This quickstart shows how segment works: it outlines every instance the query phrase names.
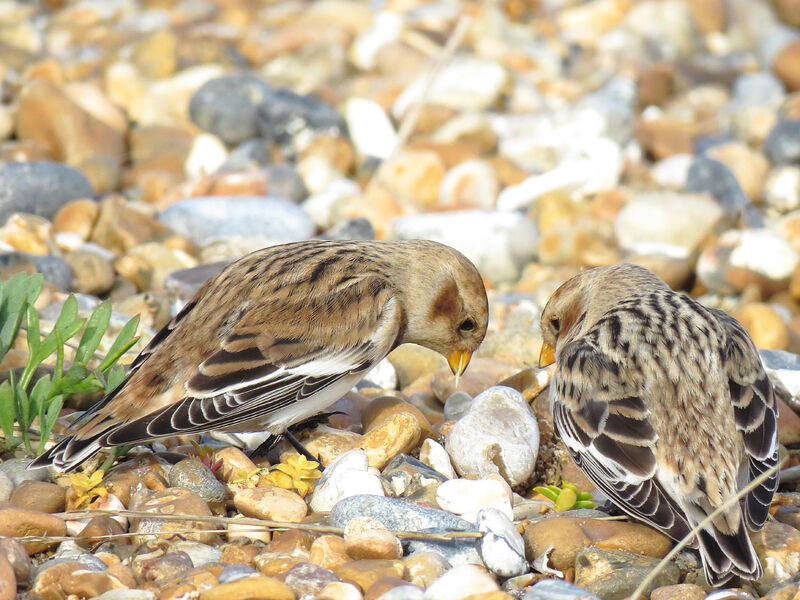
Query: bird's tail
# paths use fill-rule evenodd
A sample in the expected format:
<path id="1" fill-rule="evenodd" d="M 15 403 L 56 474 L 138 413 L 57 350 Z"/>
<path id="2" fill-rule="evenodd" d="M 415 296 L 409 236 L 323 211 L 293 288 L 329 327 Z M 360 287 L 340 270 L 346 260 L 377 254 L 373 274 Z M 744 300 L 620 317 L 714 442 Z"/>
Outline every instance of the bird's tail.
<path id="1" fill-rule="evenodd" d="M 725 584 L 728 580 L 735 576 L 750 580 L 759 580 L 763 573 L 763 569 L 749 536 L 743 519 L 740 514 L 733 516 L 729 514 L 720 516 L 698 532 L 697 536 L 706 578 L 710 585 L 717 586 Z M 728 524 L 732 522 L 736 524 L 732 527 Z M 737 505 L 733 510 L 739 510 Z M 699 520 L 691 524 L 694 526 Z"/>
<path id="2" fill-rule="evenodd" d="M 36 458 L 31 464 L 29 468 L 52 466 L 59 471 L 66 471 L 71 470 L 90 458 L 104 447 L 101 440 L 106 436 L 102 435 L 92 438 L 80 439 L 74 436 L 70 436 L 61 440 L 51 448 Z"/>

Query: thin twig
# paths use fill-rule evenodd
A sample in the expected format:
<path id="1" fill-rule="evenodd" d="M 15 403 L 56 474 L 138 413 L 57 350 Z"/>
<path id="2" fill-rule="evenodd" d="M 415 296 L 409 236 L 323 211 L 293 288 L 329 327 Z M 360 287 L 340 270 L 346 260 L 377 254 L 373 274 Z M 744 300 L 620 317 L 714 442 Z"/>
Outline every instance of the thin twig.
<path id="1" fill-rule="evenodd" d="M 662 559 L 626 600 L 637 600 L 642 596 L 644 591 L 667 564 L 683 549 L 692 542 L 696 534 L 720 514 L 738 501 L 753 489 L 780 470 L 789 457 L 785 457 L 780 462 L 753 480 L 736 494 L 730 497 L 699 523 L 666 555 Z"/>
<path id="2" fill-rule="evenodd" d="M 217 524 L 225 524 L 246 525 L 261 529 L 273 530 L 292 529 L 328 534 L 343 535 L 344 532 L 342 528 L 319 524 L 286 522 L 252 518 L 237 518 L 218 516 L 200 516 L 180 514 L 159 514 L 143 511 L 121 510 L 89 510 L 87 511 L 72 511 L 54 514 L 56 516 L 71 520 L 84 519 L 101 515 L 181 521 L 206 522 Z M 479 539 L 484 535 L 477 531 L 452 531 L 437 533 L 431 532 L 391 531 L 396 537 L 403 539 L 416 539 L 434 541 L 452 541 L 460 539 Z"/>

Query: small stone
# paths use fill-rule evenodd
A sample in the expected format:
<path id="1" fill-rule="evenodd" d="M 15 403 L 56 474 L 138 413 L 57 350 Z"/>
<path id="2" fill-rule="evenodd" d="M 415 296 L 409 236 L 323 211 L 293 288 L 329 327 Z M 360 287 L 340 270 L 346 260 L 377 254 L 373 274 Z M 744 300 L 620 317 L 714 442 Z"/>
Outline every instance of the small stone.
<path id="1" fill-rule="evenodd" d="M 349 521 L 344 530 L 345 552 L 354 559 L 396 559 L 402 557 L 402 546 L 399 539 L 386 528 L 383 524 L 376 520 L 368 517 L 357 517 Z"/>
<path id="2" fill-rule="evenodd" d="M 39 572 L 30 591 L 43 597 L 49 597 L 60 598 L 72 595 L 85 598 L 93 598 L 107 591 L 127 587 L 110 573 L 105 571 L 89 571 L 81 562 L 64 562 Z"/>
<path id="3" fill-rule="evenodd" d="M 655 558 L 633 554 L 625 551 L 590 547 L 579 552 L 575 559 L 575 584 L 599 596 L 605 600 L 623 600 L 629 596 L 645 578 L 649 576 L 659 561 Z M 680 569 L 673 563 L 668 563 L 653 579 L 643 591 L 646 597 L 656 588 L 677 583 L 680 579 Z"/>
<path id="4" fill-rule="evenodd" d="M 440 484 L 436 491 L 436 502 L 443 509 L 456 514 L 473 523 L 477 520 L 479 511 L 489 508 L 495 509 L 510 518 L 514 518 L 511 506 L 511 491 L 505 482 L 494 479 L 451 479 Z"/>
<path id="5" fill-rule="evenodd" d="M 423 214 L 397 218 L 391 222 L 398 239 L 430 239 L 450 246 L 460 251 L 473 262 L 482 274 L 496 282 L 512 281 L 518 279 L 521 269 L 535 258 L 539 234 L 535 224 L 524 215 L 514 212 L 500 212 L 488 210 L 473 209 L 443 213 Z"/>
<path id="6" fill-rule="evenodd" d="M 239 478 L 240 474 L 246 473 L 248 474 L 257 468 L 254 462 L 243 452 L 239 449 L 232 446 L 228 446 L 214 452 L 214 460 L 222 462 L 218 472 L 223 481 L 228 482 Z"/>
<path id="7" fill-rule="evenodd" d="M 10 162 L 0 165 L 0 222 L 5 222 L 15 211 L 33 214 L 47 218 L 52 218 L 59 208 L 74 199 L 92 197 L 93 191 L 86 177 L 78 170 L 60 163 L 44 161 Z"/>
<path id="8" fill-rule="evenodd" d="M 787 350 L 789 343 L 789 333 L 785 322 L 778 312 L 771 305 L 764 303 L 750 303 L 736 311 L 733 315 L 744 327 L 758 348 L 770 350 Z"/>
<path id="9" fill-rule="evenodd" d="M 435 580 L 426 590 L 424 596 L 425 600 L 462 600 L 474 594 L 493 592 L 500 589 L 494 578 L 483 569 L 475 565 L 460 565 L 454 567 Z"/>
<path id="10" fill-rule="evenodd" d="M 707 156 L 726 165 L 734 175 L 746 196 L 753 202 L 759 202 L 762 198 L 762 188 L 769 169 L 769 163 L 763 154 L 740 141 L 734 141 L 714 146 L 706 152 Z"/>
<path id="11" fill-rule="evenodd" d="M 800 120 L 779 120 L 769 134 L 764 142 L 764 153 L 773 165 L 800 164 Z"/>
<path id="12" fill-rule="evenodd" d="M 132 566 L 138 580 L 144 583 L 149 582 L 153 582 L 158 585 L 162 585 L 167 581 L 176 579 L 189 572 L 194 566 L 189 555 L 182 551 L 168 552 L 158 557 L 139 559 L 133 559 Z"/>
<path id="13" fill-rule="evenodd" d="M 650 596 L 650 600 L 702 600 L 706 597 L 706 593 L 704 589 L 697 585 L 689 583 L 684 583 L 660 587 L 653 590 Z"/>
<path id="14" fill-rule="evenodd" d="M 198 495 L 190 490 L 182 488 L 171 488 L 162 491 L 158 491 L 146 498 L 140 499 L 136 497 L 131 499 L 131 509 L 153 513 L 152 517 L 132 519 L 130 530 L 131 534 L 143 533 L 148 535 L 132 536 L 133 544 L 143 544 L 155 538 L 169 539 L 175 536 L 174 532 L 179 530 L 184 538 L 204 543 L 213 543 L 216 539 L 216 534 L 211 531 L 217 527 L 214 523 L 203 521 L 168 521 L 157 518 L 159 514 L 183 514 L 197 516 L 212 516 L 210 509 L 204 500 Z M 190 529 L 194 533 L 184 533 Z"/>
<path id="15" fill-rule="evenodd" d="M 9 563 L 15 575 L 15 580 L 19 583 L 27 583 L 31 574 L 33 567 L 32 563 L 25 548 L 22 543 L 17 540 L 10 538 L 2 538 L 0 541 L 0 556 L 3 556 Z"/>
<path id="16" fill-rule="evenodd" d="M 310 501 L 310 507 L 314 512 L 329 511 L 343 499 L 354 495 L 367 494 L 384 495 L 383 487 L 378 476 L 368 472 L 368 460 L 367 455 L 362 449 L 353 449 L 341 455 L 326 467 L 322 478 L 318 481 Z"/>
<path id="17" fill-rule="evenodd" d="M 197 266 L 197 260 L 181 249 L 171 248 L 161 243 L 155 242 L 149 242 L 132 247 L 126 254 L 115 261 L 114 266 L 116 272 L 134 282 L 141 291 L 151 290 L 163 290 L 166 276 L 173 271 Z"/>
<path id="18" fill-rule="evenodd" d="M 690 192 L 706 194 L 712 197 L 722 209 L 728 219 L 736 219 L 748 203 L 748 199 L 745 195 L 736 178 L 728 167 L 722 163 L 707 157 L 700 156 L 694 159 L 689 169 L 686 190 Z"/>
<path id="19" fill-rule="evenodd" d="M 346 545 L 343 538 L 335 535 L 323 535 L 314 540 L 310 550 L 309 561 L 332 571 L 335 571 L 342 566 L 353 559 L 346 553 Z"/>
<path id="20" fill-rule="evenodd" d="M 218 577 L 219 583 L 227 583 L 237 581 L 254 575 L 258 575 L 258 572 L 252 567 L 246 564 L 228 564 L 220 573 Z M 220 562 L 226 562 L 222 558 Z M 223 550 L 223 558 L 225 554 Z"/>
<path id="21" fill-rule="evenodd" d="M 420 460 L 449 479 L 457 478 L 448 454 L 443 446 L 437 442 L 431 439 L 426 439 L 423 443 L 420 449 Z M 464 394 L 471 403 L 472 399 L 468 395 Z"/>
<path id="22" fill-rule="evenodd" d="M 290 587 L 273 577 L 258 576 L 249 577 L 230 583 L 223 583 L 203 592 L 199 596 L 200 600 L 294 600 L 295 596 Z"/>
<path id="23" fill-rule="evenodd" d="M 346 101 L 345 112 L 345 117 L 350 135 L 357 152 L 361 155 L 383 159 L 388 158 L 396 148 L 398 142 L 397 134 L 391 121 L 381 106 L 375 102 L 363 98 L 351 97 Z"/>
<path id="24" fill-rule="evenodd" d="M 30 254 L 43 256 L 49 254 L 52 242 L 51 227 L 47 220 L 38 216 L 20 213 L 12 215 L 0 229 L 0 240 L 9 246 L 16 250 Z"/>
<path id="25" fill-rule="evenodd" d="M 219 563 L 221 556 L 221 549 L 205 544 L 189 540 L 177 540 L 170 544 L 170 552 L 182 552 L 189 556 L 191 562 L 194 567 L 202 567 L 207 565 Z"/>
<path id="26" fill-rule="evenodd" d="M 519 393 L 510 388 L 494 387 L 483 392 L 476 397 L 469 412 L 454 425 L 449 434 L 445 446 L 455 468 L 462 476 L 467 474 L 482 477 L 498 473 L 513 487 L 527 481 L 533 471 L 538 453 L 539 433 L 537 421 L 531 409 Z"/>
<path id="27" fill-rule="evenodd" d="M 91 234 L 91 241 L 111 251 L 116 255 L 122 254 L 140 244 L 164 238 L 169 232 L 167 228 L 142 209 L 118 196 L 112 195 L 107 197 L 101 202 L 99 207 L 100 211 Z"/>
<path id="28" fill-rule="evenodd" d="M 90 237 L 96 221 L 99 215 L 99 204 L 93 200 L 83 199 L 79 199 L 68 203 L 61 207 L 53 218 L 53 230 L 54 234 L 65 233 L 73 234 L 83 241 L 87 241 Z"/>
<path id="29" fill-rule="evenodd" d="M 93 600 L 157 600 L 155 592 L 149 590 L 133 589 L 113 589 L 96 596 L 95 596 Z"/>
<path id="30" fill-rule="evenodd" d="M 302 562 L 293 566 L 283 574 L 282 579 L 292 590 L 299 597 L 303 597 L 310 594 L 317 593 L 328 584 L 333 582 L 340 581 L 339 577 L 329 570 L 318 565 L 306 562 Z"/>
<path id="31" fill-rule="evenodd" d="M 272 196 L 254 197 L 215 196 L 191 198 L 174 203 L 159 215 L 159 220 L 177 233 L 190 239 L 198 245 L 217 239 L 233 236 L 250 236 L 274 243 L 294 241 L 310 238 L 314 233 L 314 226 L 309 216 L 299 207 L 289 200 Z"/>
<path id="32" fill-rule="evenodd" d="M 204 177 L 208 174 L 217 172 L 224 164 L 228 156 L 228 151 L 222 140 L 215 136 L 210 134 L 201 134 L 195 137 L 185 160 L 184 168 L 187 177 L 193 180 L 198 180 Z"/>
<path id="33" fill-rule="evenodd" d="M 715 226 L 723 216 L 723 211 L 719 205 L 704 195 L 660 191 L 658 192 L 642 192 L 633 197 L 621 210 L 614 224 L 615 232 L 619 245 L 630 252 L 684 257 L 694 252 L 705 237 Z"/>
<path id="34" fill-rule="evenodd" d="M 742 290 L 752 284 L 758 285 L 765 297 L 787 288 L 792 275 L 800 260 L 800 255 L 788 240 L 776 232 L 766 229 L 751 229 L 747 230 L 728 230 L 719 237 L 715 244 L 705 249 L 698 259 L 696 270 L 700 280 L 709 290 L 720 293 L 731 293 Z"/>
<path id="35" fill-rule="evenodd" d="M 672 543 L 665 535 L 643 524 L 565 516 L 559 515 L 531 523 L 523 536 L 528 560 L 533 562 L 548 551 L 548 562 L 555 569 L 563 571 L 573 567 L 577 553 L 590 546 L 617 550 L 626 550 L 632 553 L 643 554 L 653 557 L 661 557 L 669 551 Z"/>
<path id="36" fill-rule="evenodd" d="M 192 122 L 202 129 L 216 135 L 226 143 L 232 145 L 244 142 L 259 135 L 257 112 L 259 104 L 269 100 L 274 92 L 269 84 L 249 74 L 243 73 L 222 76 L 211 80 L 202 85 L 193 95 L 189 104 L 189 114 Z"/>
<path id="37" fill-rule="evenodd" d="M 256 567 L 262 575 L 273 576 L 278 576 L 286 572 L 295 565 L 306 562 L 306 556 L 269 552 L 264 552 L 254 557 L 253 562 Z"/>
<path id="38" fill-rule="evenodd" d="M 412 150 L 406 149 L 398 153 L 385 162 L 379 172 L 379 181 L 399 202 L 410 204 L 421 210 L 429 209 L 435 205 L 439 198 L 439 189 L 446 170 L 444 162 L 435 152 L 428 150 Z"/>
<path id="39" fill-rule="evenodd" d="M 413 106 L 422 100 L 423 94 L 426 103 L 461 110 L 481 111 L 490 107 L 498 98 L 505 86 L 509 76 L 503 67 L 495 61 L 476 57 L 460 56 L 450 61 L 438 74 L 432 84 L 427 76 L 421 76 L 404 90 L 392 107 L 392 114 L 399 119 Z"/>
<path id="40" fill-rule="evenodd" d="M 72 270 L 72 278 L 70 289 L 75 292 L 100 296 L 109 291 L 114 283 L 114 271 L 109 258 L 91 250 L 83 250 L 79 249 L 68 253 L 64 257 L 66 262 Z"/>
<path id="41" fill-rule="evenodd" d="M 265 486 L 241 490 L 234 496 L 234 503 L 238 511 L 247 517 L 290 522 L 299 522 L 307 515 L 308 507 L 301 497 L 294 492 L 273 486 Z"/>
<path id="42" fill-rule="evenodd" d="M 534 584 L 523 596 L 523 600 L 600 600 L 599 597 L 571 583 L 558 579 L 545 579 Z"/>
<path id="43" fill-rule="evenodd" d="M 0 600 L 14 600 L 17 596 L 17 582 L 15 573 L 9 561 L 4 555 L 0 554 Z"/>
<path id="44" fill-rule="evenodd" d="M 789 44 L 779 52 L 772 62 L 772 70 L 781 80 L 786 86 L 789 91 L 796 91 L 800 90 L 800 68 L 798 68 L 798 61 L 800 61 L 800 40 Z"/>
<path id="45" fill-rule="evenodd" d="M 410 412 L 397 412 L 385 418 L 371 428 L 360 442 L 360 447 L 367 455 L 369 466 L 381 469 L 397 454 L 408 452 L 417 447 L 422 433 L 417 415 Z M 420 417 L 424 419 L 420 412 Z"/>
<path id="46" fill-rule="evenodd" d="M 171 487 L 185 488 L 191 490 L 207 502 L 219 503 L 225 500 L 226 492 L 224 485 L 218 481 L 210 468 L 198 460 L 194 459 L 185 459 L 174 465 L 168 475 L 168 482 Z"/>
<path id="47" fill-rule="evenodd" d="M 419 551 L 409 556 L 404 559 L 404 573 L 403 578 L 413 584 L 423 588 L 427 587 L 451 568 L 450 564 L 442 555 L 435 552 L 429 552 Z"/>
<path id="48" fill-rule="evenodd" d="M 58 537 L 66 535 L 66 522 L 62 519 L 39 511 L 20 508 L 5 508 L 0 510 L 0 536 L 9 537 L 36 536 L 51 536 Z M 58 541 L 42 541 L 40 542 L 25 542 L 24 546 L 28 554 L 32 555 L 58 544 Z"/>
<path id="49" fill-rule="evenodd" d="M 770 207 L 782 213 L 789 212 L 800 208 L 800 167 L 792 165 L 774 167 L 766 176 L 764 184 L 764 201 Z"/>
<path id="50" fill-rule="evenodd" d="M 361 434 L 355 433 L 350 431 L 323 426 L 319 426 L 308 433 L 308 437 L 303 438 L 302 443 L 311 454 L 317 457 L 322 466 L 326 468 L 336 459 L 343 454 L 348 451 L 359 446 L 363 438 Z"/>
<path id="51" fill-rule="evenodd" d="M 48 513 L 61 512 L 65 510 L 65 488 L 52 483 L 29 481 L 25 481 L 13 490 L 8 501 L 13 505 L 21 508 Z"/>
<path id="52" fill-rule="evenodd" d="M 335 574 L 343 581 L 353 582 L 365 591 L 376 581 L 383 576 L 387 576 L 402 577 L 404 570 L 403 562 L 399 560 L 357 560 L 349 562 L 336 570 Z"/>
<path id="53" fill-rule="evenodd" d="M 759 559 L 764 567 L 764 575 L 759 581 L 757 585 L 761 593 L 765 593 L 777 584 L 793 577 L 798 571 L 798 558 L 800 551 L 800 531 L 786 524 L 777 522 L 767 522 L 761 530 L 750 536 Z"/>
<path id="54" fill-rule="evenodd" d="M 525 551 L 523 539 L 510 517 L 503 512 L 493 508 L 479 510 L 477 518 L 478 529 L 485 534 L 478 542 L 478 550 L 485 566 L 493 573 L 504 578 L 513 577 L 525 573 L 528 569 L 528 563 L 525 557 Z"/>
<path id="55" fill-rule="evenodd" d="M 440 183 L 439 196 L 436 207 L 440 209 L 467 209 L 471 208 L 486 209 L 493 208 L 496 202 L 499 189 L 499 182 L 493 167 L 486 161 L 473 159 L 462 162 L 446 172 Z"/>
<path id="56" fill-rule="evenodd" d="M 433 500 L 432 496 L 437 486 L 445 480 L 444 476 L 428 467 L 420 461 L 407 454 L 398 454 L 385 468 L 382 473 L 383 480 L 388 483 L 388 487 L 395 496 L 413 497 L 415 502 L 420 503 L 424 499 Z"/>
<path id="57" fill-rule="evenodd" d="M 387 358 L 396 370 L 398 381 L 398 386 L 401 390 L 424 375 L 431 375 L 436 371 L 447 366 L 446 361 L 442 355 L 425 347 L 414 344 L 404 344 L 392 351 Z"/>
<path id="58" fill-rule="evenodd" d="M 362 600 L 363 597 L 358 587 L 352 584 L 344 582 L 331 582 L 319 591 L 319 597 L 332 600 Z"/>

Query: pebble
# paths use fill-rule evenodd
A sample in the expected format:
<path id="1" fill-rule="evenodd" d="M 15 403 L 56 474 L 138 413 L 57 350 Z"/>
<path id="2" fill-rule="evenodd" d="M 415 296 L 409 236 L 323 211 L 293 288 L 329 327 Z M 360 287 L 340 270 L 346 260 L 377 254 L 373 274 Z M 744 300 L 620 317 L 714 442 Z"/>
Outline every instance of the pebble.
<path id="1" fill-rule="evenodd" d="M 66 524 L 63 519 L 48 514 L 40 511 L 20 508 L 1 508 L 0 513 L 0 536 L 9 537 L 16 537 L 29 535 L 34 536 L 66 536 Z M 31 555 L 56 545 L 57 541 L 24 542 L 25 550 Z"/>
<path id="2" fill-rule="evenodd" d="M 615 233 L 619 244 L 623 249 L 640 254 L 658 254 L 670 257 L 687 257 L 698 248 L 700 243 L 723 217 L 724 211 L 720 205 L 703 195 L 660 191 L 662 192 L 640 192 L 630 199 L 620 212 L 614 223 Z"/>
<path id="3" fill-rule="evenodd" d="M 66 501 L 65 488 L 52 483 L 32 481 L 23 481 L 15 488 L 8 499 L 9 503 L 17 507 L 27 509 L 49 513 L 55 513 L 64 511 Z"/>
<path id="4" fill-rule="evenodd" d="M 205 501 L 193 491 L 182 488 L 172 488 L 161 491 L 157 491 L 149 495 L 133 497 L 130 504 L 130 509 L 153 513 L 153 517 L 146 517 L 139 519 L 133 519 L 130 529 L 134 543 L 145 543 L 154 538 L 170 539 L 175 531 L 181 531 L 183 536 L 188 539 L 207 544 L 212 543 L 216 540 L 217 535 L 210 530 L 217 528 L 215 524 L 203 521 L 169 521 L 157 518 L 159 514 L 183 514 L 197 516 L 212 516 L 211 512 Z M 187 529 L 191 529 L 194 533 L 182 533 Z"/>
<path id="5" fill-rule="evenodd" d="M 779 120 L 764 141 L 764 153 L 773 165 L 779 165 L 796 164 L 800 163 L 800 120 Z"/>
<path id="6" fill-rule="evenodd" d="M 366 452 L 360 449 L 353 449 L 342 454 L 327 466 L 322 477 L 317 483 L 309 504 L 313 512 L 327 511 L 331 510 L 345 498 L 367 494 L 383 496 L 383 487 L 378 477 L 368 471 L 369 464 Z"/>
<path id="7" fill-rule="evenodd" d="M 259 132 L 257 113 L 259 105 L 270 100 L 274 92 L 268 83 L 248 73 L 240 73 L 211 79 L 198 88 L 189 101 L 189 115 L 193 123 L 202 129 L 215 135 L 227 144 L 232 145 L 240 144 L 258 136 Z"/>
<path id="8" fill-rule="evenodd" d="M 436 502 L 443 509 L 458 515 L 471 522 L 476 522 L 480 510 L 491 508 L 510 518 L 514 518 L 511 506 L 511 490 L 503 480 L 491 479 L 451 479 L 440 484 L 436 491 Z"/>
<path id="9" fill-rule="evenodd" d="M 457 477 L 447 452 L 443 446 L 437 442 L 431 439 L 426 439 L 423 443 L 420 449 L 420 461 L 440 473 L 448 479 L 452 479 Z"/>
<path id="10" fill-rule="evenodd" d="M 558 579 L 548 579 L 538 582 L 529 588 L 523 597 L 523 600 L 601 600 L 599 597 L 574 584 Z"/>
<path id="11" fill-rule="evenodd" d="M 448 435 L 445 446 L 458 474 L 482 477 L 499 473 L 513 487 L 528 480 L 535 465 L 539 447 L 539 431 L 536 419 L 532 411 L 520 394 L 511 388 L 493 387 L 478 395 L 474 400 L 469 412 L 455 424 Z"/>
<path id="12" fill-rule="evenodd" d="M 311 237 L 314 232 L 314 226 L 307 214 L 292 202 L 283 198 L 267 196 L 259 197 L 232 197 L 219 196 L 191 198 L 173 204 L 159 215 L 159 221 L 197 244 L 207 243 L 211 240 L 234 236 L 249 236 L 274 243 L 301 240 Z"/>
<path id="13" fill-rule="evenodd" d="M 169 472 L 167 479 L 170 487 L 184 488 L 190 490 L 198 495 L 207 502 L 218 503 L 226 499 L 226 491 L 224 485 L 219 482 L 210 468 L 198 460 L 194 459 L 186 459 L 175 464 Z"/>
<path id="14" fill-rule="evenodd" d="M 381 523 L 368 517 L 356 517 L 348 522 L 344 530 L 345 552 L 354 559 L 394 559 L 402 557 L 403 552 L 400 540 Z"/>
<path id="15" fill-rule="evenodd" d="M 331 583 L 340 581 L 340 578 L 331 571 L 318 565 L 306 562 L 302 562 L 293 566 L 282 575 L 282 579 L 292 590 L 299 597 L 320 592 L 325 586 Z"/>
<path id="16" fill-rule="evenodd" d="M 485 534 L 478 542 L 478 550 L 485 566 L 493 573 L 504 578 L 513 577 L 525 573 L 528 569 L 528 562 L 525 557 L 525 551 L 523 539 L 510 517 L 505 512 L 492 508 L 484 508 L 477 513 L 477 521 L 478 529 Z"/>
<path id="17" fill-rule="evenodd" d="M 22 543 L 12 538 L 2 538 L 0 541 L 0 556 L 4 557 L 11 567 L 14 573 L 16 582 L 23 584 L 27 583 L 33 570 L 33 566 L 26 550 Z"/>
<path id="18" fill-rule="evenodd" d="M 424 600 L 462 600 L 472 595 L 497 591 L 499 587 L 494 578 L 483 569 L 475 565 L 460 565 L 452 568 L 430 584 L 424 595 Z"/>
<path id="19" fill-rule="evenodd" d="M 456 248 L 471 260 L 484 275 L 497 282 L 512 281 L 519 277 L 522 267 L 535 258 L 536 242 L 539 236 L 535 224 L 524 216 L 514 212 L 504 213 L 475 209 L 438 214 L 427 214 L 397 218 L 391 224 L 399 239 L 431 239 Z"/>
<path id="20" fill-rule="evenodd" d="M 308 509 L 307 505 L 301 497 L 292 491 L 274 486 L 266 486 L 240 490 L 234 497 L 235 508 L 245 516 L 276 521 L 299 522 L 306 516 Z"/>
<path id="21" fill-rule="evenodd" d="M 0 502 L 8 501 L 14 489 L 15 485 L 6 473 L 0 472 Z"/>
<path id="22" fill-rule="evenodd" d="M 272 600 L 294 600 L 295 596 L 290 587 L 276 578 L 260 576 L 246 578 L 233 582 L 220 584 L 201 593 L 199 597 L 200 600 L 247 600 L 255 598 L 268 598 Z"/>
<path id="23" fill-rule="evenodd" d="M 597 595 L 605 600 L 623 600 L 628 597 L 644 579 L 650 575 L 659 560 L 654 558 L 634 554 L 621 550 L 604 548 L 590 547 L 579 552 L 575 559 L 575 584 Z M 673 563 L 668 563 L 653 579 L 644 590 L 645 596 L 658 587 L 679 583 L 680 569 Z"/>
<path id="24" fill-rule="evenodd" d="M 14 600 L 17 595 L 17 583 L 15 573 L 11 565 L 6 557 L 0 554 L 0 600 Z"/>
<path id="25" fill-rule="evenodd" d="M 777 167 L 767 173 L 764 183 L 764 202 L 771 208 L 781 213 L 786 213 L 800 208 L 800 166 L 786 165 Z"/>
<path id="26" fill-rule="evenodd" d="M 764 575 L 757 584 L 759 591 L 764 594 L 777 584 L 789 580 L 796 572 L 800 549 L 800 532 L 795 528 L 780 522 L 767 522 L 762 530 L 752 536 L 755 551 L 764 567 Z"/>
<path id="27" fill-rule="evenodd" d="M 706 194 L 712 197 L 722 209 L 725 215 L 730 219 L 736 219 L 748 203 L 748 199 L 745 195 L 735 176 L 727 166 L 721 162 L 703 156 L 694 158 L 689 169 L 686 185 L 686 190 L 690 192 Z"/>

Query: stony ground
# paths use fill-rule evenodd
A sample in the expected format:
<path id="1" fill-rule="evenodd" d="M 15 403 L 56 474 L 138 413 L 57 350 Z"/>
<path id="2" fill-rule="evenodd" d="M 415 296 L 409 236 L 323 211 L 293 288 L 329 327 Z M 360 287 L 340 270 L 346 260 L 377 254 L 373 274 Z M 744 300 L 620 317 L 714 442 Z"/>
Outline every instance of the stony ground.
<path id="1" fill-rule="evenodd" d="M 257 459 L 236 448 L 257 446 L 259 436 L 213 439 L 190 436 L 135 448 L 100 480 L 97 461 L 73 477 L 28 468 L 23 451 L 5 455 L 0 472 L 0 598 L 207 599 L 454 600 L 626 598 L 674 544 L 652 529 L 612 515 L 605 504 L 560 511 L 533 487 L 573 482 L 579 491 L 592 491 L 554 436 L 546 398 L 548 372 L 534 368 L 541 344 L 538 316 L 551 291 L 581 268 L 627 261 L 649 266 L 673 286 L 735 315 L 753 335 L 781 398 L 780 437 L 789 457 L 772 519 L 754 539 L 766 576 L 727 598 L 795 598 L 800 550 L 797 444 L 800 440 L 800 245 L 800 8 L 799 0 L 504 0 L 496 2 L 191 0 L 0 1 L 0 276 L 23 270 L 44 273 L 46 287 L 38 303 L 43 331 L 51 327 L 68 293 L 75 293 L 85 315 L 104 297 L 113 300 L 112 331 L 136 313 L 142 316 L 140 348 L 220 265 L 250 250 L 278 242 L 309 238 L 432 238 L 462 249 L 480 268 L 490 292 L 491 319 L 488 336 L 457 388 L 442 358 L 418 347 L 401 347 L 337 404 L 328 423 L 299 435 L 325 468 L 324 475 L 282 446 Z M 658 600 L 703 598 L 707 590 L 696 554 L 682 551 L 644 586 L 643 595 Z M 70 400 L 54 430 L 57 435 L 97 397 Z M 27 361 L 22 338 L 0 364 L 3 375 Z"/>

